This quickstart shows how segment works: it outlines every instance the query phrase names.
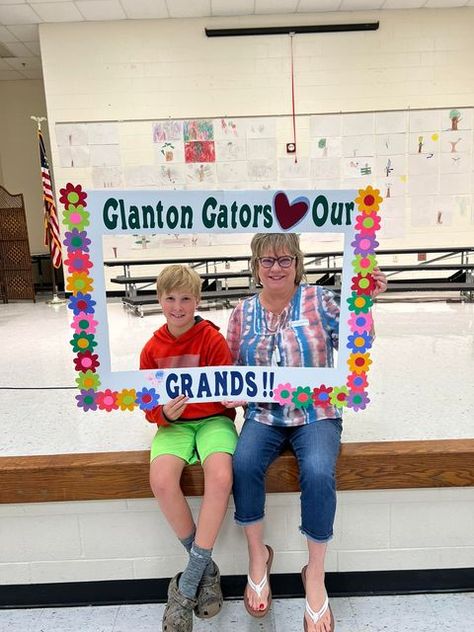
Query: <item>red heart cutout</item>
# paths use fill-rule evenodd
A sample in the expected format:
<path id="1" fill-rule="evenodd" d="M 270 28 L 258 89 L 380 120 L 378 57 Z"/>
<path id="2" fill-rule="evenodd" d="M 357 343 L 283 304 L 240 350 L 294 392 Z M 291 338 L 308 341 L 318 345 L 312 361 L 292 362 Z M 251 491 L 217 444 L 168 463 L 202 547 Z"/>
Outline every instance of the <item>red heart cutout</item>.
<path id="1" fill-rule="evenodd" d="M 301 199 L 301 198 L 292 204 L 290 204 L 286 194 L 283 192 L 278 192 L 274 198 L 274 204 L 275 214 L 281 229 L 286 230 L 294 226 L 303 219 L 309 208 L 309 202 Z"/>

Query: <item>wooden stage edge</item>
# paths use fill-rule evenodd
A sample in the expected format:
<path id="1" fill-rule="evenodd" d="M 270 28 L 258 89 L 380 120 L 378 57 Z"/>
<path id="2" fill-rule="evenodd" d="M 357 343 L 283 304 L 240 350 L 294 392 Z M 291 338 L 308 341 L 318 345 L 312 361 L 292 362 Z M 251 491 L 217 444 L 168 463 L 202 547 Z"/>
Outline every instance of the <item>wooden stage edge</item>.
<path id="1" fill-rule="evenodd" d="M 0 457 L 0 503 L 22 503 L 147 498 L 152 496 L 148 479 L 148 451 L 130 451 L 15 457 Z M 347 443 L 342 446 L 337 468 L 337 490 L 363 490 L 417 488 L 462 487 L 474 485 L 474 439 L 445 440 Z M 286 451 L 270 467 L 267 478 L 267 492 L 299 492 L 297 465 L 294 456 Z M 196 465 L 185 469 L 182 480 L 183 491 L 189 496 L 202 496 L 203 478 L 201 467 Z"/>

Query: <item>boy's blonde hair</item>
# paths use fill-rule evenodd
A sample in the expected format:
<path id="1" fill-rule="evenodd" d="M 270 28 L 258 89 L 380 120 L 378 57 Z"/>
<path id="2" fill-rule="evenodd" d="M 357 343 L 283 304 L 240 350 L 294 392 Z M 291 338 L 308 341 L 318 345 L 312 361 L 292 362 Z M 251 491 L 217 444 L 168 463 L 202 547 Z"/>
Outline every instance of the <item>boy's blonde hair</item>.
<path id="1" fill-rule="evenodd" d="M 186 265 L 173 264 L 165 267 L 160 273 L 157 278 L 157 288 L 158 300 L 164 294 L 172 292 L 174 290 L 191 293 L 199 302 L 201 295 L 201 280 L 199 275 L 193 269 Z"/>

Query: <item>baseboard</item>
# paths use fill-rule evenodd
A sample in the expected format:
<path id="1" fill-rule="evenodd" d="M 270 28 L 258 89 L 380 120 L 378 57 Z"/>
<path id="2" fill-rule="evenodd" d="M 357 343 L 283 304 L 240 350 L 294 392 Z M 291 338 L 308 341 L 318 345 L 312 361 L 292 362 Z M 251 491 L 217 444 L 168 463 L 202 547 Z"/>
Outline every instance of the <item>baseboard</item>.
<path id="1" fill-rule="evenodd" d="M 124 604 L 165 602 L 169 578 L 157 579 L 120 580 L 62 583 L 7 585 L 0 586 L 0 608 L 53 607 Z M 450 569 L 406 570 L 326 573 L 326 583 L 329 595 L 335 597 L 446 592 L 465 592 L 474 590 L 474 568 L 456 568 Z M 274 598 L 292 598 L 303 597 L 303 588 L 299 574 L 272 574 L 271 581 Z M 246 579 L 244 575 L 222 576 L 222 586 L 225 599 L 238 599 L 242 597 Z"/>

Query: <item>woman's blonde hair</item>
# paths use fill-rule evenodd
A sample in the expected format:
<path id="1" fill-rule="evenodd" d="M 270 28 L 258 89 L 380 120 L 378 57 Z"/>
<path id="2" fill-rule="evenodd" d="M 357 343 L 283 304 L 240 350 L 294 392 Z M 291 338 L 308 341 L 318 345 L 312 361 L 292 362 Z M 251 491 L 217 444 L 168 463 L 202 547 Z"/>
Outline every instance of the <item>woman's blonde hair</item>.
<path id="1" fill-rule="evenodd" d="M 258 258 L 265 254 L 272 253 L 276 254 L 284 252 L 292 256 L 296 257 L 295 265 L 296 269 L 295 284 L 299 285 L 305 276 L 304 267 L 304 253 L 301 251 L 299 237 L 296 233 L 256 233 L 252 239 L 251 244 L 251 249 L 252 255 L 250 264 L 253 277 L 256 283 L 260 283 L 258 272 Z"/>
<path id="2" fill-rule="evenodd" d="M 158 298 L 165 294 L 169 293 L 175 290 L 191 293 L 199 302 L 201 294 L 201 281 L 200 277 L 195 270 L 185 265 L 174 264 L 165 267 L 158 276 L 156 281 Z"/>

